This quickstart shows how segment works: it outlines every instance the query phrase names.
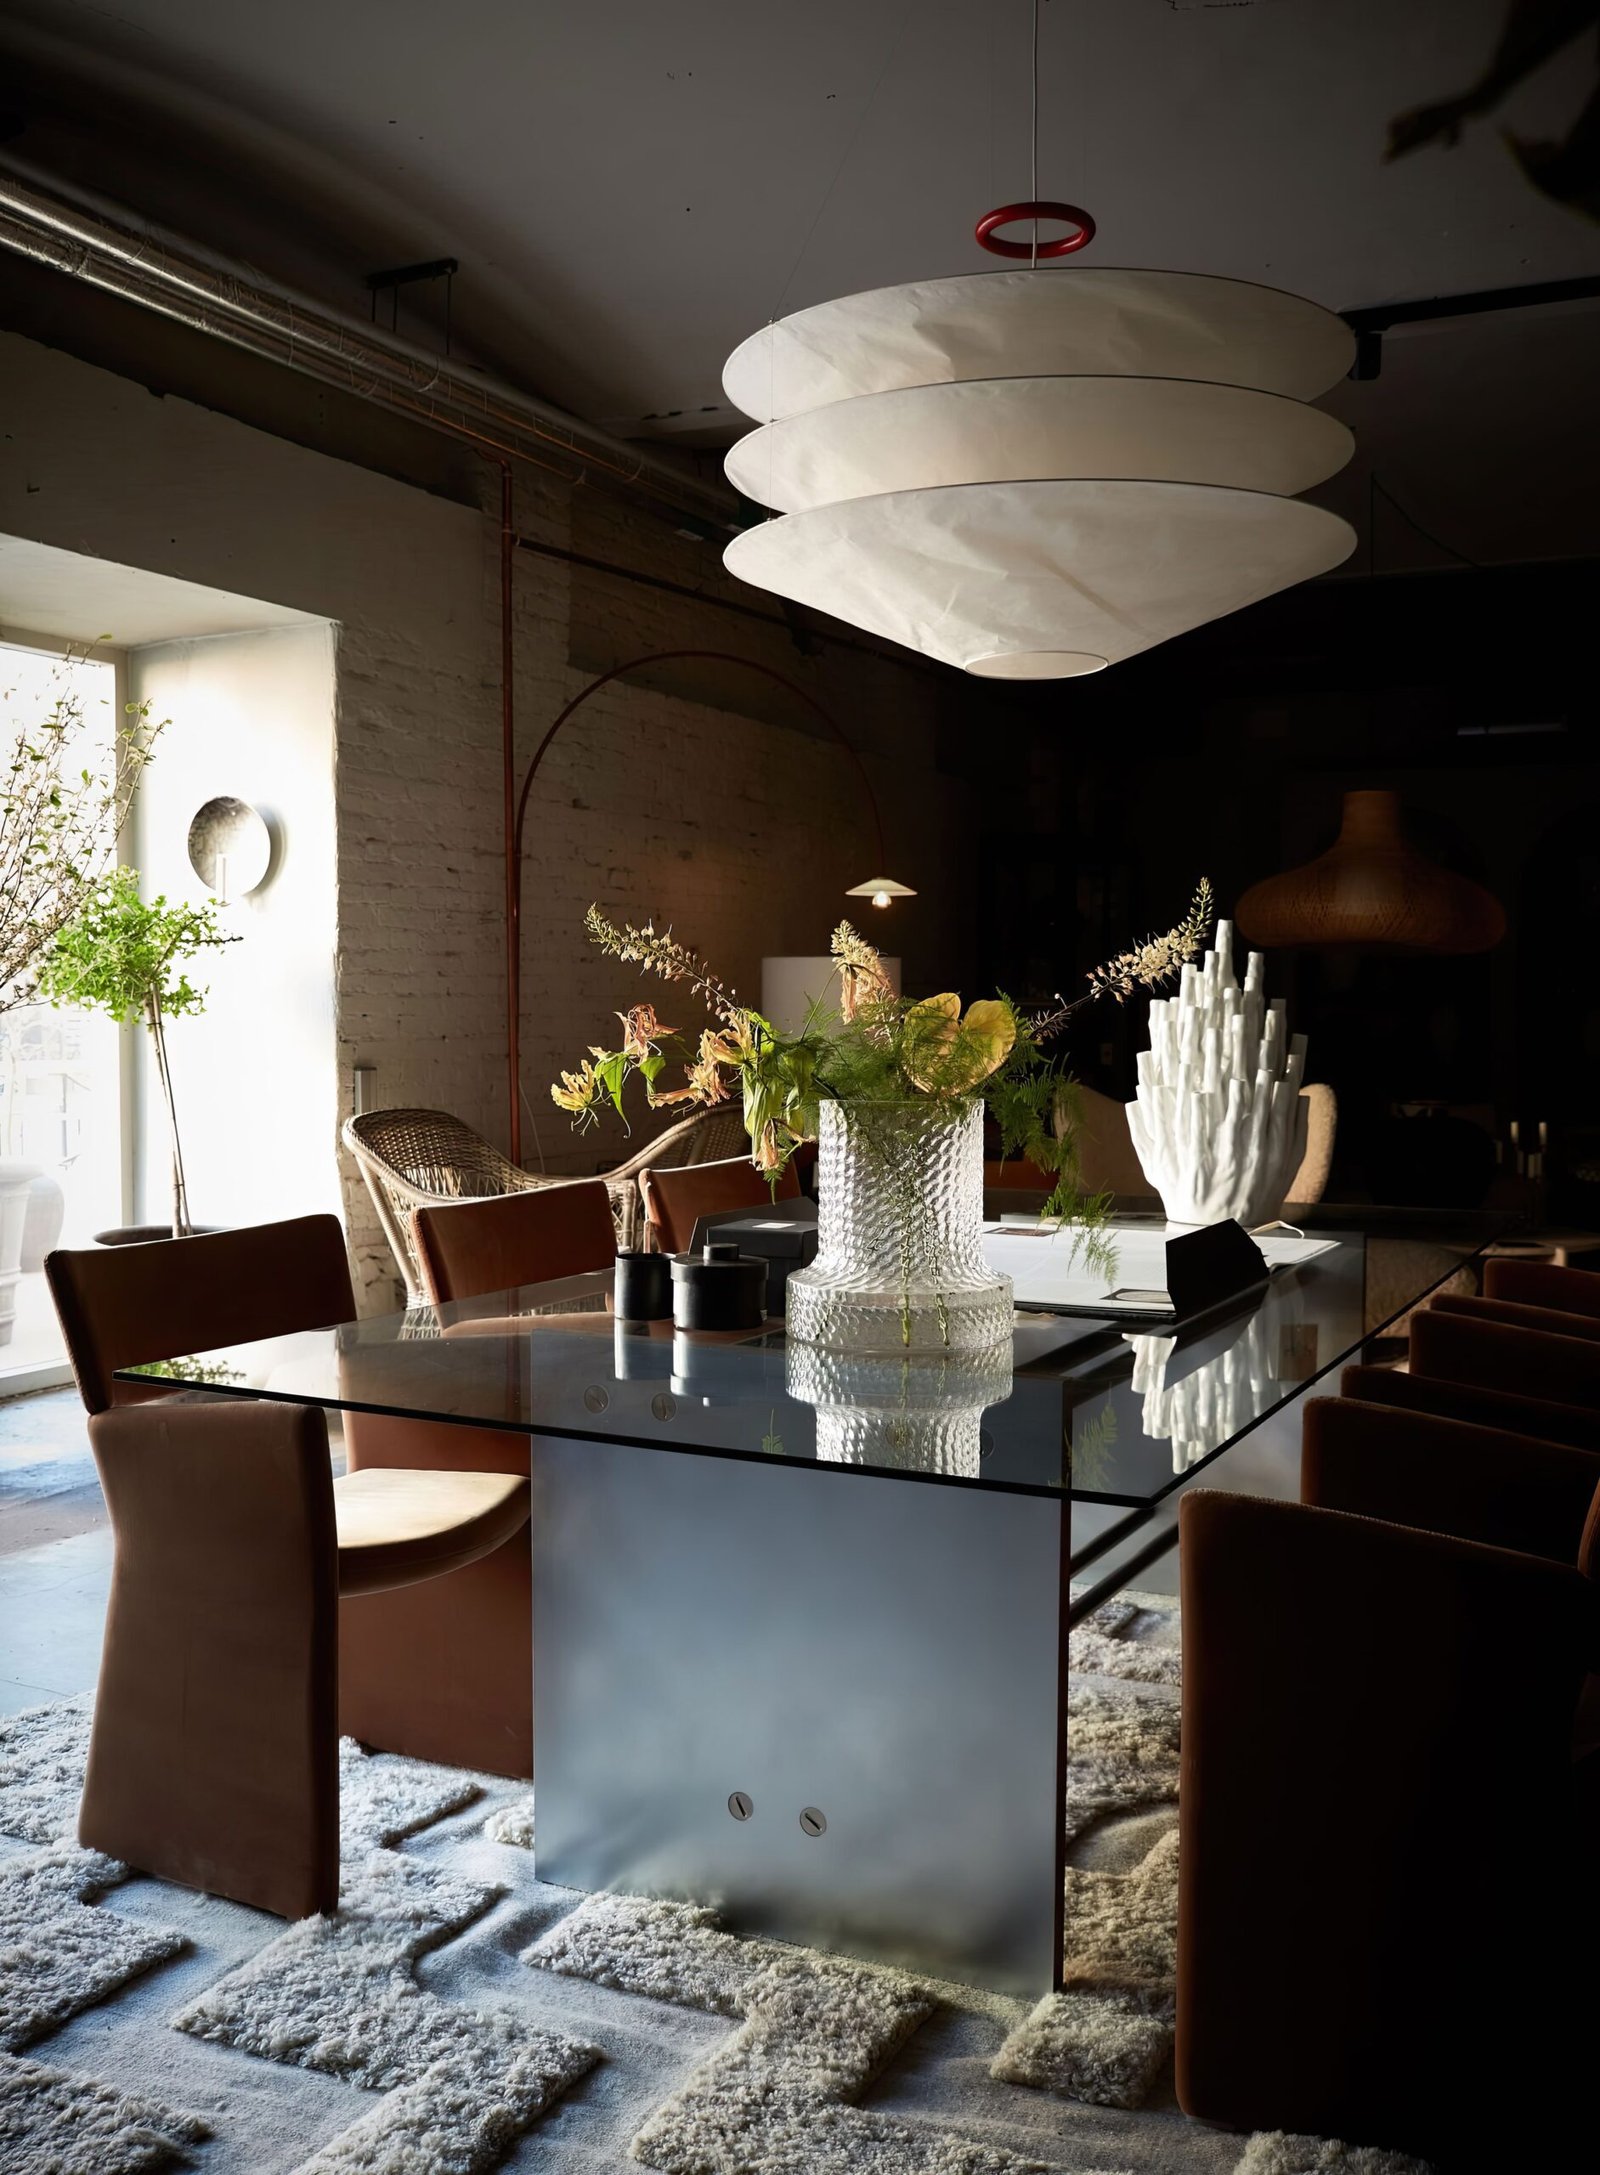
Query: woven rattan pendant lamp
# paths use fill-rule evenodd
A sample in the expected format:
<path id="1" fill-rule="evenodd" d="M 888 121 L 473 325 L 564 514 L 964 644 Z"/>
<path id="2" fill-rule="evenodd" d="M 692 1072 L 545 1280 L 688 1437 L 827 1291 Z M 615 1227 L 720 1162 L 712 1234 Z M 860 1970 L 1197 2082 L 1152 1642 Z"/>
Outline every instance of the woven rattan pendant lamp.
<path id="1" fill-rule="evenodd" d="M 1093 238 L 1094 220 L 1074 206 L 1036 199 L 980 219 L 975 237 L 988 250 L 1026 265 L 881 289 L 821 304 L 764 327 L 733 352 L 723 374 L 729 400 L 760 424 L 726 458 L 731 481 L 780 516 L 740 533 L 723 555 L 739 578 L 980 676 L 1039 680 L 1087 674 L 1338 565 L 1356 542 L 1345 521 L 1296 497 L 1349 460 L 1353 441 L 1342 423 L 1306 404 L 1349 371 L 1355 341 L 1340 317 L 1271 287 L 1187 273 L 1060 266 Z M 1033 222 L 1031 244 L 1002 234 L 1017 221 Z M 1064 224 L 1067 232 L 1040 242 L 1040 221 Z"/>

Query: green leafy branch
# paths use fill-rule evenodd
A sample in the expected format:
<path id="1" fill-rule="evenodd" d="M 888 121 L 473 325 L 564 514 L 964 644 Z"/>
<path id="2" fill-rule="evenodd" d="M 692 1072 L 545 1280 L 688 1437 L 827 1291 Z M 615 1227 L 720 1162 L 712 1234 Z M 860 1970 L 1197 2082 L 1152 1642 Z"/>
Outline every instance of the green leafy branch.
<path id="1" fill-rule="evenodd" d="M 120 866 L 103 876 L 83 901 L 75 918 L 58 933 L 37 971 L 38 989 L 54 1006 L 74 1005 L 103 1011 L 120 1024 L 156 1011 L 167 1017 L 200 1012 L 207 992 L 191 983 L 183 963 L 207 950 L 220 949 L 240 939 L 222 930 L 211 905 L 169 904 L 164 895 L 147 902 L 139 896 L 137 872 Z"/>

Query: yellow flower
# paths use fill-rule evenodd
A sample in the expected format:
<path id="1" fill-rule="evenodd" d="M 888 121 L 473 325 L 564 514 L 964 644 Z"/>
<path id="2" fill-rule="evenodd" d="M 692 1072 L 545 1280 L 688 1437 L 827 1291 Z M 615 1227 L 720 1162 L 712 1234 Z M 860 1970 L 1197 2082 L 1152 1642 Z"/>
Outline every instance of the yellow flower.
<path id="1" fill-rule="evenodd" d="M 746 1063 L 758 1054 L 758 1043 L 756 1031 L 747 1015 L 741 1012 L 732 1016 L 727 1027 L 722 1032 L 706 1031 L 702 1034 L 700 1057 L 701 1061 L 736 1067 Z"/>
<path id="2" fill-rule="evenodd" d="M 768 1174 L 781 1170 L 787 1158 L 777 1124 L 769 1120 L 763 1127 L 753 1147 L 751 1159 L 757 1169 Z"/>
<path id="3" fill-rule="evenodd" d="M 577 1072 L 563 1071 L 559 1082 L 552 1084 L 550 1092 L 553 1100 L 558 1106 L 574 1114 L 583 1114 L 591 1108 L 599 1087 L 593 1063 L 586 1060 Z"/>
<path id="4" fill-rule="evenodd" d="M 722 1075 L 722 1064 L 737 1062 L 720 1056 L 718 1046 L 722 1039 L 708 1029 L 702 1035 L 700 1055 L 697 1061 L 686 1067 L 687 1085 L 679 1089 L 649 1092 L 648 1099 L 651 1107 L 665 1107 L 688 1100 L 707 1108 L 728 1099 L 730 1090 Z"/>
<path id="5" fill-rule="evenodd" d="M 721 1061 L 715 1054 L 708 1052 L 708 1045 L 716 1039 L 708 1033 L 702 1037 L 701 1058 L 687 1069 L 689 1080 L 699 1100 L 709 1105 L 728 1099 L 729 1089 L 722 1075 Z"/>

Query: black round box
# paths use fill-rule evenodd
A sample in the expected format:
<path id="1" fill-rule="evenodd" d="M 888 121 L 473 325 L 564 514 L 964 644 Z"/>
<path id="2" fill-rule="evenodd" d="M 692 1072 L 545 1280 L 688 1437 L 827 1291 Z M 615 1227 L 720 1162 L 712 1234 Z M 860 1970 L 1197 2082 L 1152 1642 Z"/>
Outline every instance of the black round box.
<path id="1" fill-rule="evenodd" d="M 670 1256 L 673 1297 L 672 1315 L 678 1330 L 722 1331 L 758 1328 L 764 1322 L 768 1265 L 763 1258 L 742 1256 L 736 1243 L 707 1242 L 701 1253 Z"/>

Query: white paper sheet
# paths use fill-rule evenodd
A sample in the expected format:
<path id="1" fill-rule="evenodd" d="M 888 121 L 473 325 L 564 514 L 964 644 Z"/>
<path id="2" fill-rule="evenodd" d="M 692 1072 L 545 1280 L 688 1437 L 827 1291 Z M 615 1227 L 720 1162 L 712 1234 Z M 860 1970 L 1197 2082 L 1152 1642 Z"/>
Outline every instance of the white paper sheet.
<path id="1" fill-rule="evenodd" d="M 1156 1315 L 1173 1312 L 1166 1290 L 1165 1244 L 1169 1237 L 1184 1236 L 1190 1227 L 1152 1225 L 1109 1228 L 1100 1235 L 1114 1256 L 1108 1269 L 1086 1260 L 1082 1232 L 1026 1217 L 1012 1217 L 983 1227 L 983 1244 L 991 1268 L 1012 1278 L 1017 1305 L 1081 1310 L 1110 1315 Z M 1299 1265 L 1333 1249 L 1335 1240 L 1302 1237 L 1286 1232 L 1253 1236 L 1271 1272 Z"/>

